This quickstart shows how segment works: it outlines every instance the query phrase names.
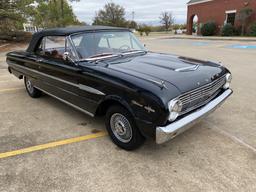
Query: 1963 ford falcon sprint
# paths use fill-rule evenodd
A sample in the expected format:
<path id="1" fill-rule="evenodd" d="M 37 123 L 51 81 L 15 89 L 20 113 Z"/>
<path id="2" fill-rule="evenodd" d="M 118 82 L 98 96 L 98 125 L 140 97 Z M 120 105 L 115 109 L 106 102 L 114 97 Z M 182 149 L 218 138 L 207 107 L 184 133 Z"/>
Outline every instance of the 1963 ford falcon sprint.
<path id="1" fill-rule="evenodd" d="M 129 150 L 139 147 L 146 138 L 154 138 L 158 144 L 167 142 L 186 130 L 198 120 L 212 112 L 224 102 L 232 93 L 230 86 L 232 76 L 226 68 L 216 63 L 181 57 L 169 54 L 163 54 L 146 51 L 144 47 L 128 29 L 97 26 L 88 26 L 76 28 L 62 28 L 45 30 L 34 34 L 30 44 L 26 51 L 12 52 L 7 54 L 8 71 L 24 81 L 26 89 L 29 95 L 34 98 L 40 97 L 43 92 L 91 116 L 105 115 L 105 122 L 107 130 L 113 142 L 120 147 Z"/>

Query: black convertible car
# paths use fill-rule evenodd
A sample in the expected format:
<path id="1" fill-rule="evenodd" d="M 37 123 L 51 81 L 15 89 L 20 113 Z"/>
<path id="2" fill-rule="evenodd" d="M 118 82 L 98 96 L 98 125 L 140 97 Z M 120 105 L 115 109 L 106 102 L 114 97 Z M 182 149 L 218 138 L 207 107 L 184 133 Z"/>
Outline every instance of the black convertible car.
<path id="1" fill-rule="evenodd" d="M 26 89 L 29 95 L 34 98 L 40 97 L 43 92 L 91 116 L 105 115 L 105 122 L 108 133 L 115 144 L 127 150 L 131 150 L 140 146 L 146 138 L 153 138 L 160 144 L 172 139 L 187 129 L 200 119 L 213 111 L 233 93 L 230 87 L 232 76 L 226 68 L 218 64 L 169 54 L 163 54 L 147 51 L 129 29 L 99 26 L 87 26 L 76 28 L 62 28 L 45 30 L 34 34 L 30 44 L 26 51 L 12 52 L 7 54 L 8 71 L 24 81 Z"/>

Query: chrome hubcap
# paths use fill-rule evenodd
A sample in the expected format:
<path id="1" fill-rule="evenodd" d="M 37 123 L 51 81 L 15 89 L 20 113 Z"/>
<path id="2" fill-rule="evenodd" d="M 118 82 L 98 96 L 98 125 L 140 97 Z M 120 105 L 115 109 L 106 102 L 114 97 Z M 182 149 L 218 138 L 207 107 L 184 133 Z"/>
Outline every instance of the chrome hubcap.
<path id="1" fill-rule="evenodd" d="M 124 143 L 128 143 L 131 140 L 132 136 L 132 130 L 129 122 L 127 118 L 121 114 L 120 113 L 116 113 L 112 115 L 110 121 L 110 126 L 112 131 L 117 139 Z"/>
<path id="2" fill-rule="evenodd" d="M 33 87 L 32 82 L 29 80 L 27 80 L 26 83 L 27 88 L 30 93 L 32 93 L 34 88 Z"/>

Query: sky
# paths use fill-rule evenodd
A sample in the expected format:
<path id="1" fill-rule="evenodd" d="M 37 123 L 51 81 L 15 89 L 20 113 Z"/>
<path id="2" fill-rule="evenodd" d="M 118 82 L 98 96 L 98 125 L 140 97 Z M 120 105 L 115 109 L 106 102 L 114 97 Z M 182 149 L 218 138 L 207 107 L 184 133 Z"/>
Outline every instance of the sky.
<path id="1" fill-rule="evenodd" d="M 80 21 L 84 21 L 88 24 L 91 24 L 96 12 L 103 7 L 106 3 L 111 2 L 118 4 L 124 7 L 126 12 L 126 19 L 132 20 L 132 12 L 134 12 L 134 20 L 139 23 L 142 23 L 154 25 L 160 25 L 160 19 L 159 19 L 161 12 L 165 11 L 169 11 L 173 13 L 175 19 L 175 23 L 182 24 L 186 22 L 186 16 L 187 8 L 186 3 L 190 0 L 112 0 L 106 1 L 108 0 L 80 0 L 80 2 L 75 2 L 71 3 L 73 8 L 74 12 Z"/>

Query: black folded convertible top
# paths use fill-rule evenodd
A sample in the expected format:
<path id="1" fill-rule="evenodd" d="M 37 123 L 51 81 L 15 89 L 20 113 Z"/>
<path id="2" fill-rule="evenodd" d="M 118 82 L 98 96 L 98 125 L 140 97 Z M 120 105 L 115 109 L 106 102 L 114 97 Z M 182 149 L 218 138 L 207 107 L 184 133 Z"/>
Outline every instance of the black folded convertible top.
<path id="1" fill-rule="evenodd" d="M 60 28 L 46 29 L 39 32 L 34 33 L 31 40 L 28 49 L 27 47 L 27 52 L 34 52 L 34 51 L 42 37 L 47 36 L 65 36 L 76 33 L 84 32 L 89 31 L 87 32 L 96 31 L 115 30 L 128 30 L 130 29 L 116 27 L 104 26 L 80 26 L 78 27 L 74 27 Z"/>

